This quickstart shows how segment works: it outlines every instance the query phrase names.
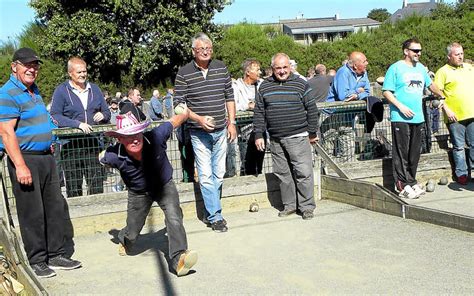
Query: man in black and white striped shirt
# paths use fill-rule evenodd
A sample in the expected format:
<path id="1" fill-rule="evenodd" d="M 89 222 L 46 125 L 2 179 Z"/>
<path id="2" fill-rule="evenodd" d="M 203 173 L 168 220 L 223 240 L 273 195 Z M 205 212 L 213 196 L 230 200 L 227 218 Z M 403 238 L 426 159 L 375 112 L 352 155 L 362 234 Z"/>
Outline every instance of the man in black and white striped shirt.
<path id="1" fill-rule="evenodd" d="M 259 87 L 256 98 L 256 105 L 254 113 L 255 144 L 258 150 L 265 151 L 265 142 L 263 136 L 266 128 L 270 136 L 270 147 L 273 163 L 273 172 L 279 180 L 281 196 L 284 209 L 278 213 L 280 217 L 285 217 L 299 210 L 304 220 L 314 218 L 315 201 L 314 196 L 314 184 L 312 162 L 312 149 L 310 143 L 314 143 L 318 140 L 316 134 L 318 126 L 318 112 L 314 97 L 306 81 L 291 72 L 289 56 L 283 53 L 278 53 L 272 57 L 272 65 L 273 75 L 265 79 Z"/>
<path id="2" fill-rule="evenodd" d="M 227 232 L 226 220 L 222 217 L 222 211 L 220 199 L 225 168 L 227 145 L 227 137 L 232 141 L 236 139 L 235 114 L 235 104 L 230 74 L 225 66 L 221 61 L 212 59 L 212 42 L 206 34 L 200 33 L 192 39 L 192 47 L 194 60 L 179 69 L 175 82 L 175 92 L 174 105 L 181 103 L 186 103 L 190 114 L 187 122 L 191 137 L 199 179 L 200 187 L 207 213 L 206 217 L 215 232 Z"/>

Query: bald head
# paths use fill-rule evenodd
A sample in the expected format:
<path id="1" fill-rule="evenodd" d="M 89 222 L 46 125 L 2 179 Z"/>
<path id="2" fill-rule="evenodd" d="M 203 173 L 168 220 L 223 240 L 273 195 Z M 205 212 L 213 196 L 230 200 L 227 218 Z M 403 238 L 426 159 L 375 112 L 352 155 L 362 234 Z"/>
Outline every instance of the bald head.
<path id="1" fill-rule="evenodd" d="M 365 74 L 368 63 L 366 56 L 361 52 L 355 51 L 350 54 L 348 63 L 354 71 L 355 72 L 359 75 Z"/>

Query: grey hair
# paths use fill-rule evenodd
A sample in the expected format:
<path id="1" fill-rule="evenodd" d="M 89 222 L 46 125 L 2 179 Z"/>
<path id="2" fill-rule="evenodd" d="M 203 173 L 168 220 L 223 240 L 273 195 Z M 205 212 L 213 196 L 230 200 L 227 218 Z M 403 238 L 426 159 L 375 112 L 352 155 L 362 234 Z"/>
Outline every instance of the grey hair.
<path id="1" fill-rule="evenodd" d="M 326 73 L 326 66 L 323 64 L 319 64 L 317 65 L 316 65 L 315 69 L 315 73 L 321 75 L 325 75 Z"/>
<path id="2" fill-rule="evenodd" d="M 260 66 L 260 64 L 256 59 L 252 58 L 247 58 L 249 59 L 244 60 L 244 62 L 240 65 L 245 77 L 245 74 L 250 67 L 255 64 L 259 66 Z"/>
<path id="3" fill-rule="evenodd" d="M 192 47 L 193 48 L 195 48 L 196 43 L 198 40 L 203 42 L 212 46 L 212 42 L 210 38 L 205 33 L 201 32 L 197 34 L 191 39 Z"/>
<path id="4" fill-rule="evenodd" d="M 67 63 L 67 71 L 69 72 L 73 70 L 73 65 L 77 64 L 81 64 L 87 66 L 86 62 L 81 58 L 76 56 L 74 56 L 69 59 Z"/>
<path id="5" fill-rule="evenodd" d="M 290 59 L 288 55 L 284 53 L 277 53 L 273 56 L 272 57 L 271 61 L 271 65 L 273 68 L 275 59 L 281 56 L 283 56 L 287 58 L 289 62 Z"/>
<path id="6" fill-rule="evenodd" d="M 447 51 L 447 55 L 449 56 L 451 54 L 452 48 L 462 48 L 462 45 L 460 43 L 454 42 L 450 44 L 449 44 L 446 49 Z"/>

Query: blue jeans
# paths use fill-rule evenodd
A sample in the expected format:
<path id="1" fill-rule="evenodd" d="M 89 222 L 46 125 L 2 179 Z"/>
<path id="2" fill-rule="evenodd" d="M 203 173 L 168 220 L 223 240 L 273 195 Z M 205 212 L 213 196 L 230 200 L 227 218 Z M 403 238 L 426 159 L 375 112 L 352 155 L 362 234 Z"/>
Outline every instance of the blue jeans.
<path id="1" fill-rule="evenodd" d="M 209 133 L 203 130 L 190 129 L 191 140 L 195 157 L 196 165 L 198 172 L 200 188 L 206 210 L 208 215 L 206 219 L 212 223 L 223 219 L 221 213 L 222 210 L 220 201 L 222 188 L 223 178 L 226 168 L 227 134 L 227 128 Z"/>
<path id="2" fill-rule="evenodd" d="M 470 161 L 474 161 L 474 119 L 469 119 L 467 120 L 451 123 L 448 126 L 449 131 L 452 143 L 453 143 L 453 157 L 455 165 L 455 173 L 457 177 L 468 175 L 468 165 L 466 161 L 465 152 L 465 148 L 466 140 L 469 151 Z"/>

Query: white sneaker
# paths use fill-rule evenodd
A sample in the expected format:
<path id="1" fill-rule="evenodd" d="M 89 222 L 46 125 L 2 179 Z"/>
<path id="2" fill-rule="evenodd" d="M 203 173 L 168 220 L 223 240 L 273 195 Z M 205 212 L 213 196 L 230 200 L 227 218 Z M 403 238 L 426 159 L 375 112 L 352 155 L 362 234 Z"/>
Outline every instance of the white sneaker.
<path id="1" fill-rule="evenodd" d="M 425 194 L 426 192 L 427 191 L 423 189 L 419 184 L 414 184 L 416 185 L 412 186 L 413 189 L 417 195 L 417 197 L 418 197 Z"/>
<path id="2" fill-rule="evenodd" d="M 406 185 L 403 190 L 399 193 L 399 197 L 411 199 L 415 199 L 419 197 L 418 196 L 415 191 L 410 185 Z"/>

